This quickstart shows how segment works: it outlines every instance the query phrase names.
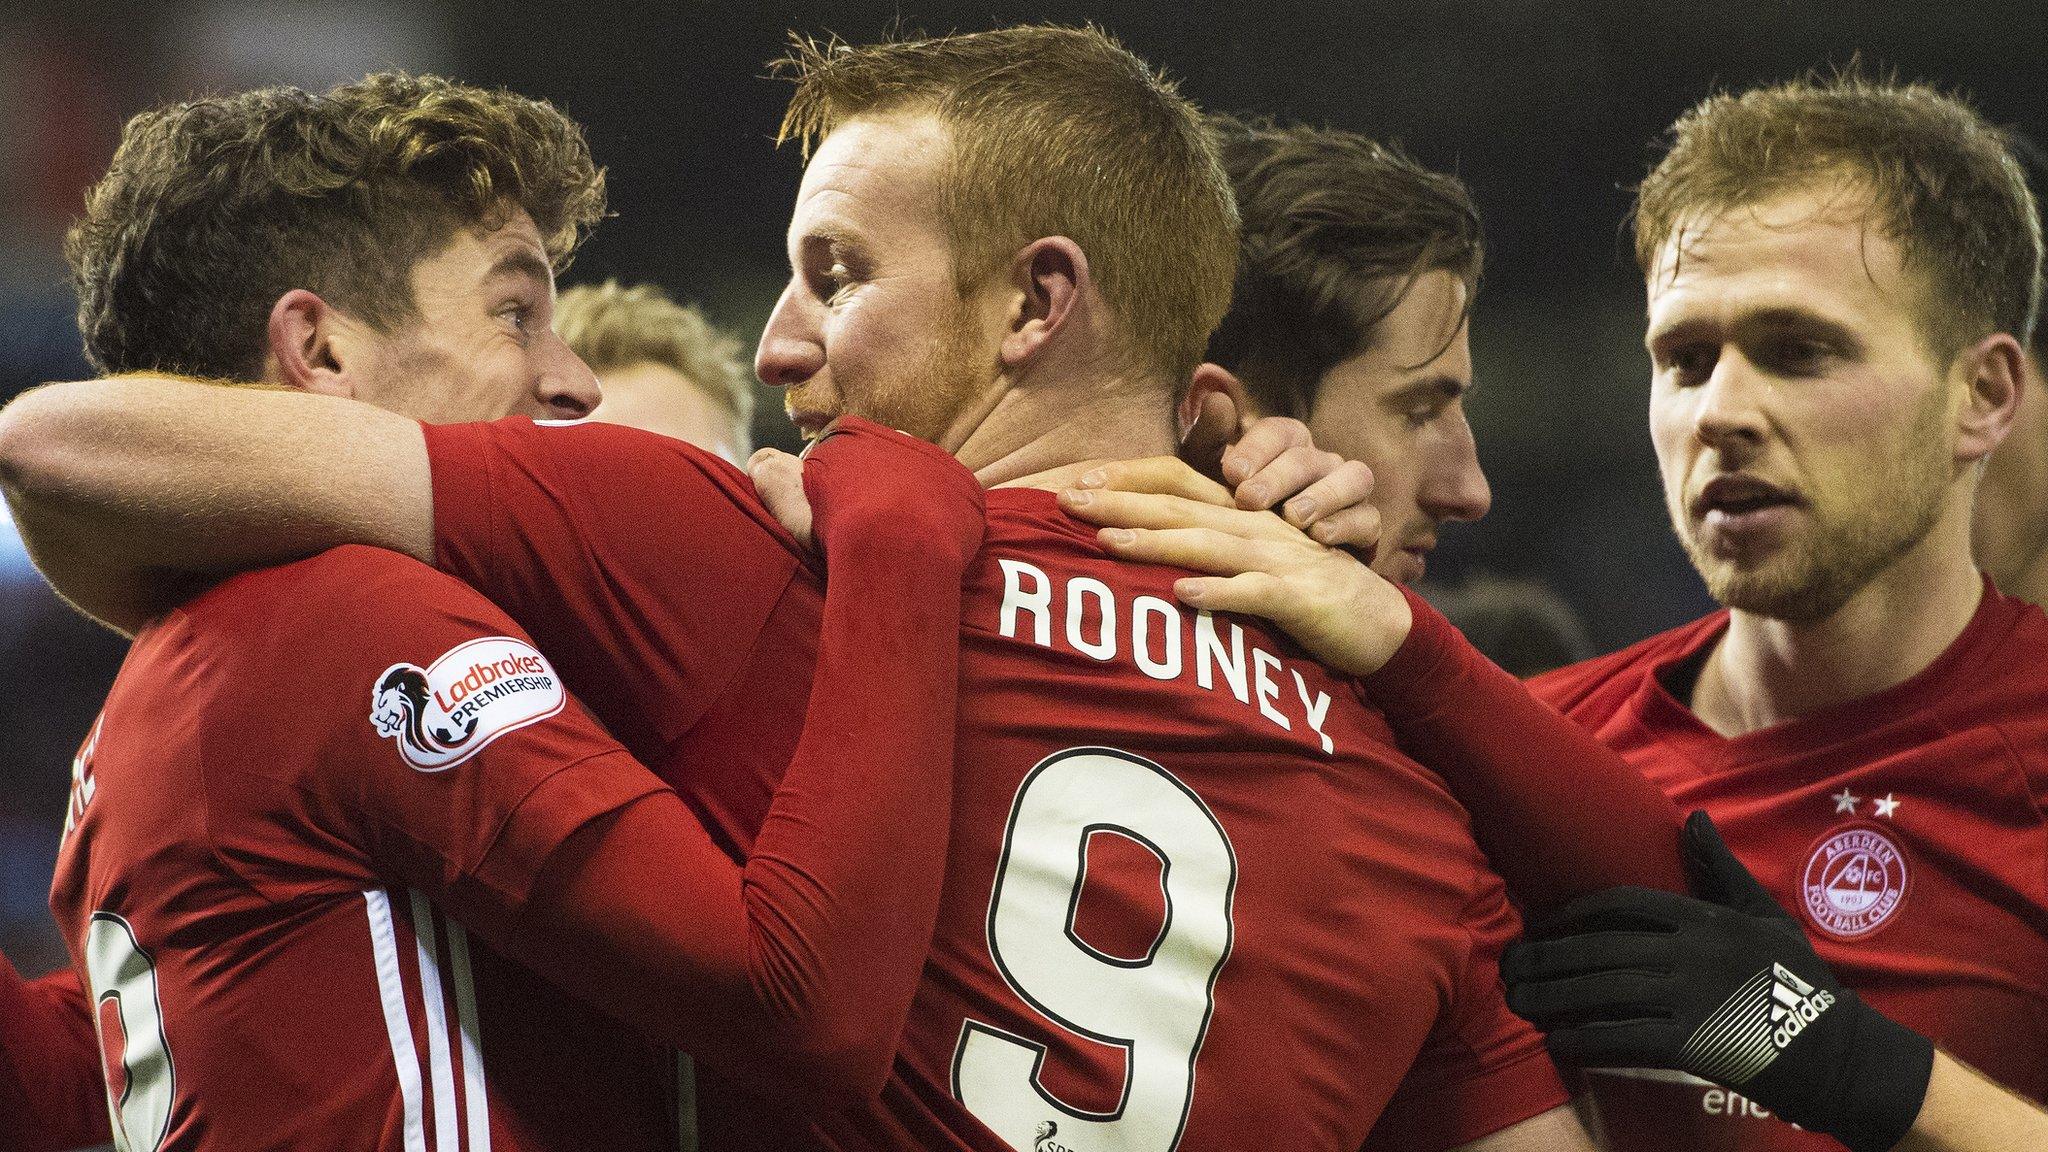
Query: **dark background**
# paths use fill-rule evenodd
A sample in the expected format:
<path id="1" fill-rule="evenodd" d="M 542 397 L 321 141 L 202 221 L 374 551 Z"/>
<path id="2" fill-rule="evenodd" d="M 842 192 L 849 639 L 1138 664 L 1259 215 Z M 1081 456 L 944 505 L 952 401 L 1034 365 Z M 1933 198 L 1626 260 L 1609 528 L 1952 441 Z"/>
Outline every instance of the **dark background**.
<path id="1" fill-rule="evenodd" d="M 583 124 L 610 177 L 614 211 L 565 279 L 655 280 L 751 339 L 783 281 L 782 231 L 800 172 L 796 154 L 771 146 L 786 86 L 763 75 L 789 28 L 866 41 L 896 26 L 936 33 L 1021 21 L 1098 22 L 1175 76 L 1202 107 L 1277 114 L 1399 139 L 1424 163 L 1462 175 L 1487 219 L 1490 255 L 1473 331 L 1480 386 L 1471 411 L 1496 499 L 1484 524 L 1449 530 L 1431 570 L 1454 581 L 1480 569 L 1543 580 L 1576 608 L 1603 651 L 1694 616 L 1708 605 L 1667 528 L 1644 427 L 1647 363 L 1640 348 L 1641 288 L 1620 225 L 1661 130 L 1702 95 L 1851 60 L 1972 92 L 1990 119 L 2048 138 L 2048 6 L 2037 0 L 1977 0 L 1969 3 L 1543 2 L 1179 5 L 1140 3 L 963 5 L 942 3 L 745 5 L 329 2 L 270 5 L 176 1 L 0 8 L 0 398 L 42 381 L 84 375 L 57 245 L 85 187 L 103 170 L 126 115 L 177 95 L 283 81 L 318 88 L 385 65 L 440 72 L 550 98 Z M 72 753 L 89 725 L 123 645 L 67 613 L 34 579 L 0 519 L 0 946 L 30 973 L 63 962 L 43 908 Z M 787 442 L 778 399 L 764 395 L 757 437 Z"/>

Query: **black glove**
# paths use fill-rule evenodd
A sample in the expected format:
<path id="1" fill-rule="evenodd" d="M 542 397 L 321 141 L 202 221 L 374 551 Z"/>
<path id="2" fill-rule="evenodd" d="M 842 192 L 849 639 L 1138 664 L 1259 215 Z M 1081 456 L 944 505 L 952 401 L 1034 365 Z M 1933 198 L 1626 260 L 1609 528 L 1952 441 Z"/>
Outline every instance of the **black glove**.
<path id="1" fill-rule="evenodd" d="M 1510 945 L 1501 963 L 1511 1008 L 1548 1033 L 1549 1048 L 1560 1060 L 1584 1066 L 1676 1069 L 1736 1090 L 1793 1123 L 1834 1136 L 1858 1152 L 1885 1152 L 1905 1136 L 1923 1102 L 1933 1062 L 1933 1043 L 1878 1013 L 1840 983 L 1815 954 L 1796 920 L 1775 902 L 1728 850 L 1705 813 L 1693 812 L 1682 835 L 1687 867 L 1703 900 L 1642 888 L 1617 888 L 1581 897 Z"/>

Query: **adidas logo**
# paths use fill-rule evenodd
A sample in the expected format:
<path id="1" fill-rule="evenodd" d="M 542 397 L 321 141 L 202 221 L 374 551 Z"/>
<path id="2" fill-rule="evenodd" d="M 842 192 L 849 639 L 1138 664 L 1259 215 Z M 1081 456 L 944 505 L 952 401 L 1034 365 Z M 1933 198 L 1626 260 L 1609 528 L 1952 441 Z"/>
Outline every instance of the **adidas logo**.
<path id="1" fill-rule="evenodd" d="M 1816 988 L 1776 962 L 1769 969 L 1760 970 L 1710 1015 L 1680 1051 L 1684 1067 L 1705 1079 L 1737 1088 L 1765 1069 L 1806 1028 L 1837 1002 L 1833 993 Z"/>
<path id="2" fill-rule="evenodd" d="M 1774 964 L 1771 991 L 1770 1016 L 1774 1049 L 1783 1050 L 1810 1023 L 1835 1002 L 1833 993 L 1818 990 L 1779 964 Z"/>

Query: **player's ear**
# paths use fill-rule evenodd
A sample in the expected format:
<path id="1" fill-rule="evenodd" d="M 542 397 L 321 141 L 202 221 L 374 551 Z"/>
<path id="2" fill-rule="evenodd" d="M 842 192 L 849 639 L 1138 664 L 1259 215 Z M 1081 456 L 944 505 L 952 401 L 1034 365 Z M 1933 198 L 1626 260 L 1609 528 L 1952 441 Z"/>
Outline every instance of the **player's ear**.
<path id="1" fill-rule="evenodd" d="M 1218 364 L 1205 362 L 1197 366 L 1177 407 L 1176 414 L 1181 443 L 1181 457 L 1200 469 L 1210 462 L 1220 459 L 1223 452 L 1242 435 L 1244 428 L 1260 415 L 1240 378 Z"/>
<path id="2" fill-rule="evenodd" d="M 1019 250 L 1013 259 L 1008 282 L 1014 298 L 1000 352 L 1005 367 L 1017 368 L 1034 357 L 1067 326 L 1080 320 L 1081 304 L 1093 287 L 1087 259 L 1077 242 L 1063 236 L 1040 238 Z"/>
<path id="3" fill-rule="evenodd" d="M 277 299 L 267 319 L 267 381 L 302 391 L 353 398 L 356 390 L 349 369 L 354 322 L 310 290 L 292 289 Z"/>
<path id="4" fill-rule="evenodd" d="M 1957 441 L 1955 451 L 1958 462 L 1971 463 L 1989 456 L 2005 437 L 2016 414 L 2024 386 L 2026 368 L 2023 350 L 2010 334 L 1994 333 L 1958 354 L 1951 371 L 1964 379 L 1968 388 L 1956 415 Z"/>

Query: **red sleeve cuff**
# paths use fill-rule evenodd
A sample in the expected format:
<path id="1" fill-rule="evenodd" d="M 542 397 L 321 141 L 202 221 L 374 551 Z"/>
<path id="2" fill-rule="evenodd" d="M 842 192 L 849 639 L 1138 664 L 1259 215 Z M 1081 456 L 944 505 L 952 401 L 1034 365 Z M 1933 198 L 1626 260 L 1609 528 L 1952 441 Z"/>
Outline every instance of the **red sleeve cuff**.
<path id="1" fill-rule="evenodd" d="M 1358 683 L 1369 702 L 1398 703 L 1419 695 L 1430 699 L 1440 683 L 1455 671 L 1459 663 L 1455 658 L 1470 646 L 1461 633 L 1434 607 L 1407 586 L 1399 587 L 1411 610 L 1412 622 L 1409 633 L 1392 657 L 1378 670 L 1360 679 Z"/>

